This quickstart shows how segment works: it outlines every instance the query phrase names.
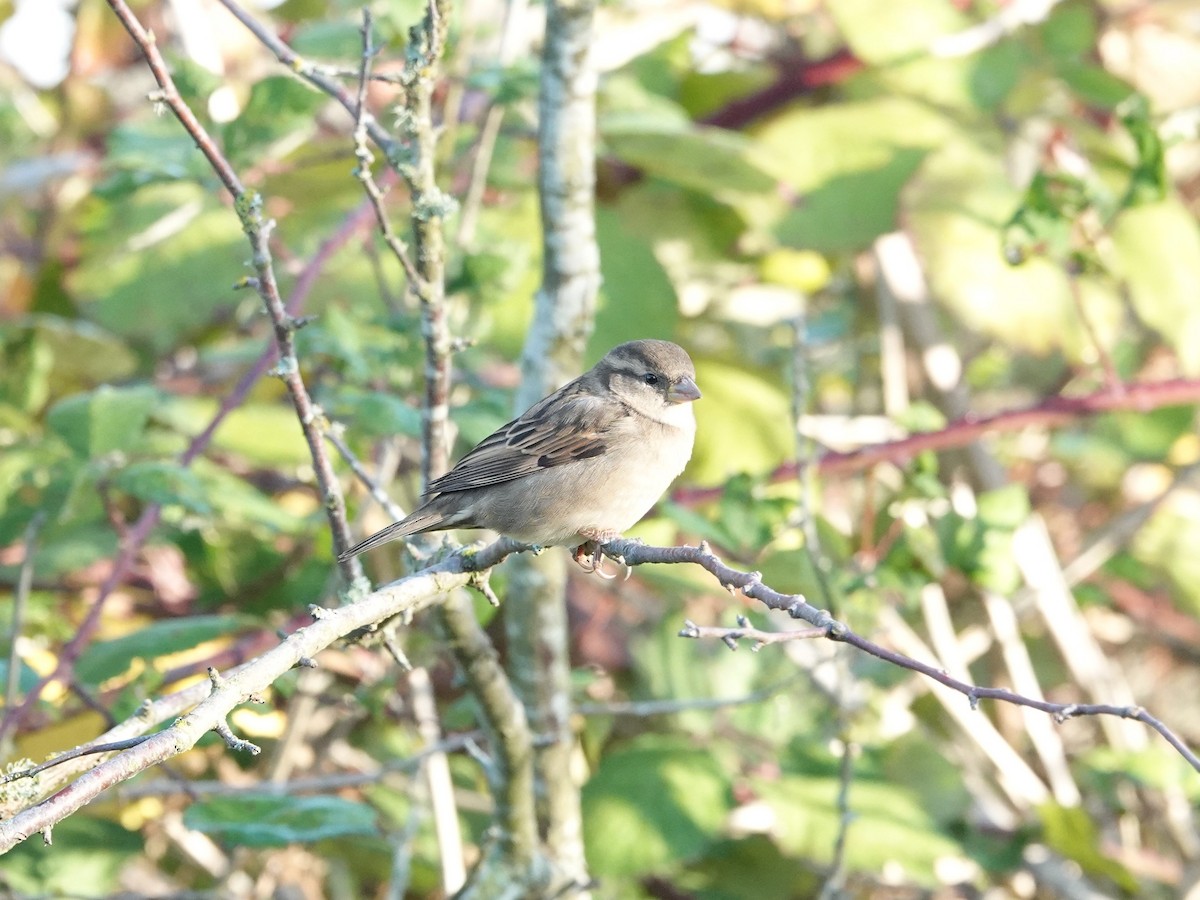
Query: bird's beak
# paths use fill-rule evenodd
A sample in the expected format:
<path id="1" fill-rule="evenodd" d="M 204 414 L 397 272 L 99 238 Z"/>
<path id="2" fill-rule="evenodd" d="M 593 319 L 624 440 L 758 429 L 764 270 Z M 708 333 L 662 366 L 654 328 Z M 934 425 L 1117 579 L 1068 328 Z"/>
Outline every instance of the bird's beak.
<path id="1" fill-rule="evenodd" d="M 689 377 L 686 377 L 673 384 L 667 394 L 667 400 L 672 403 L 681 403 L 694 401 L 700 399 L 702 395 L 693 378 Z"/>

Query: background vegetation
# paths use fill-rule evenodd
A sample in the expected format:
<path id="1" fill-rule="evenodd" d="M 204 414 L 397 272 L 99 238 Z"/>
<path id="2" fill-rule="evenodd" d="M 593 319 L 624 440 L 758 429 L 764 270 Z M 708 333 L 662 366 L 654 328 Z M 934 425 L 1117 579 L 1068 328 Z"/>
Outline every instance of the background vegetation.
<path id="1" fill-rule="evenodd" d="M 631 337 L 672 337 L 693 352 L 703 392 L 695 457 L 674 491 L 634 533 L 653 545 L 706 542 L 727 562 L 831 611 L 859 633 L 965 680 L 1064 703 L 1142 704 L 1192 747 L 1200 743 L 1200 456 L 1199 3 L 787 0 L 736 5 L 606 5 L 597 12 L 592 59 L 598 68 L 596 220 L 603 284 L 584 364 Z M 0 581 L 5 760 L 15 769 L 94 738 L 140 706 L 260 654 L 346 591 L 309 450 L 274 362 L 272 327 L 255 292 L 230 290 L 254 273 L 238 216 L 192 138 L 154 101 L 147 65 L 106 3 L 82 0 L 66 21 L 65 75 L 0 66 Z M 598 897 L 970 896 L 992 887 L 1015 896 L 1182 896 L 1198 882 L 1200 774 L 1151 729 L 1113 716 L 1069 719 L 943 692 L 926 678 L 833 642 L 785 640 L 752 652 L 739 627 L 779 633 L 797 625 L 688 565 L 638 567 L 628 582 L 572 573 L 566 587 L 572 671 L 570 772 L 581 787 L 586 868 Z M 352 897 L 441 895 L 457 858 L 472 866 L 496 823 L 492 745 L 440 631 L 422 614 L 398 635 L 416 679 L 374 643 L 340 643 L 231 716 L 233 732 L 263 747 L 258 757 L 232 751 L 215 735 L 60 822 L 47 849 L 35 835 L 4 856 L 0 887 L 15 896 L 167 895 Z M 132 4 L 157 39 L 182 95 L 244 182 L 262 195 L 281 292 L 309 322 L 294 334 L 301 374 L 322 414 L 405 509 L 418 497 L 421 462 L 422 314 L 355 178 L 355 119 L 285 67 L 221 5 L 200 0 Z M 536 136 L 542 9 L 479 3 L 449 8 L 447 49 L 433 89 L 439 183 L 448 197 L 445 287 L 449 333 L 470 343 L 455 353 L 450 406 L 457 455 L 508 418 L 542 271 Z M 292 0 L 250 15 L 353 95 L 362 58 L 359 5 Z M 376 74 L 403 73 L 409 31 L 426 9 L 408 0 L 375 7 Z M 0 2 L 0 53 L 53 63 L 52 30 L 25 30 L 36 3 Z M 339 457 L 355 535 L 389 522 Z M 388 131 L 404 133 L 397 83 L 372 81 L 366 101 Z M 504 653 L 507 575 L 493 577 L 499 610 L 478 599 L 474 611 Z M 375 166 L 398 231 L 408 231 L 409 193 Z M 365 560 L 376 584 L 399 577 L 409 564 L 389 549 Z M 40 799 L 27 779 L 5 786 L 4 818 Z M 439 796 L 457 810 L 461 839 L 448 839 Z"/>

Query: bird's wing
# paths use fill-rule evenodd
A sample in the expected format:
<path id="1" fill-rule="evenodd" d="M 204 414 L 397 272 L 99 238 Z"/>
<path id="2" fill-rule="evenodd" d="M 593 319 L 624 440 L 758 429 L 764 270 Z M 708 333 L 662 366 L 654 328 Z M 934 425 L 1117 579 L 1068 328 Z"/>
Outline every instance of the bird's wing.
<path id="1" fill-rule="evenodd" d="M 607 449 L 606 437 L 629 412 L 619 403 L 600 398 L 582 388 L 576 380 L 538 403 L 526 412 L 485 439 L 458 462 L 451 471 L 430 483 L 428 493 L 432 494 L 478 488 L 505 482 L 548 468 L 602 455 Z"/>

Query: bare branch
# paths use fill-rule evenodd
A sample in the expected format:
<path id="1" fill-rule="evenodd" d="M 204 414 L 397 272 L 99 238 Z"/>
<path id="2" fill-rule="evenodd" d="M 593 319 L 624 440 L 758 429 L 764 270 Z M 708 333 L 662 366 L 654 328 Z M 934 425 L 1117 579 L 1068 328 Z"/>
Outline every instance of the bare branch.
<path id="1" fill-rule="evenodd" d="M 243 283 L 255 288 L 262 299 L 273 325 L 279 360 L 274 369 L 286 386 L 297 414 L 313 462 L 318 488 L 334 539 L 335 551 L 340 552 L 351 545 L 340 486 L 316 423 L 323 414 L 312 402 L 300 372 L 294 341 L 296 323 L 286 310 L 276 282 L 269 241 L 274 222 L 263 217 L 261 195 L 245 188 L 231 165 L 179 94 L 153 37 L 135 17 L 124 0 L 108 0 L 110 6 L 142 51 L 159 88 L 150 98 L 166 105 L 194 141 L 234 200 L 234 206 L 251 246 L 255 276 Z M 362 574 L 361 564 L 348 558 L 342 565 L 344 576 L 349 583 Z"/>
<path id="2" fill-rule="evenodd" d="M 191 748 L 207 732 L 223 725 L 232 709 L 332 643 L 358 630 L 400 614 L 410 614 L 434 605 L 449 592 L 468 585 L 476 572 L 486 571 L 513 553 L 530 548 L 504 538 L 487 546 L 460 550 L 440 562 L 374 592 L 343 608 L 320 611 L 320 617 L 253 661 L 227 675 L 204 697 L 209 684 L 193 687 L 145 708 L 135 722 L 122 724 L 137 733 L 169 709 L 181 709 L 203 697 L 197 706 L 166 729 L 154 734 L 87 772 L 67 789 L 0 822 L 0 853 L 65 818 L 112 786 Z M 998 700 L 1047 712 L 1059 723 L 1078 716 L 1114 716 L 1139 721 L 1155 730 L 1199 773 L 1200 759 L 1166 724 L 1140 707 L 1097 704 L 1060 704 L 1029 698 L 1004 689 L 980 687 L 955 679 L 941 670 L 871 642 L 796 595 L 784 594 L 765 585 L 758 574 L 729 568 L 705 546 L 653 547 L 625 539 L 604 545 L 605 553 L 630 565 L 691 563 L 706 569 L 720 584 L 737 588 L 766 606 L 807 622 L 831 640 L 847 644 L 887 662 L 917 672 L 965 696 L 973 708 L 983 699 Z M 471 662 L 484 690 L 506 692 L 506 682 L 491 680 L 496 660 L 486 654 L 470 653 Z M 531 754 L 534 741 L 527 745 L 509 735 L 498 746 L 497 754 L 512 754 L 512 747 Z M 509 707 L 514 716 L 523 714 L 511 693 L 505 693 L 496 704 Z M 500 765 L 523 765 L 523 757 L 508 757 Z"/>
<path id="3" fill-rule="evenodd" d="M 740 571 L 725 565 L 707 546 L 652 547 L 629 540 L 619 540 L 603 545 L 604 554 L 632 566 L 653 563 L 694 563 L 709 572 L 724 586 L 741 590 L 745 595 L 761 602 L 769 609 L 782 611 L 823 631 L 829 639 L 848 644 L 889 663 L 918 672 L 964 695 L 974 709 L 980 700 L 997 700 L 1035 709 L 1052 715 L 1057 722 L 1080 716 L 1108 716 L 1139 721 L 1155 730 L 1200 773 L 1200 758 L 1168 726 L 1139 706 L 1100 704 L 1063 704 L 1028 697 L 1000 688 L 979 687 L 952 677 L 942 670 L 887 649 L 857 634 L 828 613 L 809 604 L 803 596 L 779 593 L 762 582 L 760 573 Z"/>
<path id="4" fill-rule="evenodd" d="M 1117 411 L 1146 412 L 1168 406 L 1200 404 L 1200 379 L 1174 379 L 1160 382 L 1126 383 L 1119 394 L 1107 388 L 1076 396 L 1054 396 L 1032 405 L 983 416 L 969 414 L 956 419 L 941 429 L 844 452 L 830 451 L 820 455 L 815 464 L 818 473 L 829 475 L 847 475 L 863 471 L 882 463 L 904 464 L 921 452 L 945 450 L 969 445 L 990 434 L 1034 427 L 1052 428 L 1064 425 L 1083 417 Z M 718 499 L 723 489 L 719 488 L 681 488 L 673 493 L 673 499 L 684 504 L 698 504 Z M 769 477 L 773 483 L 796 478 L 797 470 L 794 462 L 787 462 L 776 468 Z"/>
<path id="5" fill-rule="evenodd" d="M 338 640 L 358 630 L 400 614 L 411 614 L 434 604 L 448 592 L 467 585 L 475 573 L 489 568 L 525 546 L 506 539 L 481 548 L 463 550 L 420 572 L 381 588 L 337 610 L 316 610 L 316 621 L 294 632 L 277 646 L 222 678 L 171 696 L 172 707 L 188 702 L 199 704 L 169 727 L 150 736 L 90 770 L 63 791 L 0 822 L 0 853 L 71 814 L 116 784 L 191 748 L 207 731 L 221 731 L 231 710 Z M 144 730 L 156 710 L 152 705 L 127 725 L 135 732 Z"/>

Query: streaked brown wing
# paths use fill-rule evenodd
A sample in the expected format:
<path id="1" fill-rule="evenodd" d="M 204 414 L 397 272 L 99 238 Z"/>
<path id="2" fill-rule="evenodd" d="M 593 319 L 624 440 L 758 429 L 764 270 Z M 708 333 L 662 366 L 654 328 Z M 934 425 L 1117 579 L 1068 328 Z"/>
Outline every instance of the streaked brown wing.
<path id="1" fill-rule="evenodd" d="M 451 471 L 429 484 L 429 494 L 478 488 L 513 480 L 539 470 L 601 455 L 607 450 L 606 435 L 617 421 L 627 414 L 620 404 L 606 402 L 582 390 L 577 380 L 541 401 L 521 416 L 507 424 L 485 439 L 458 462 Z"/>

